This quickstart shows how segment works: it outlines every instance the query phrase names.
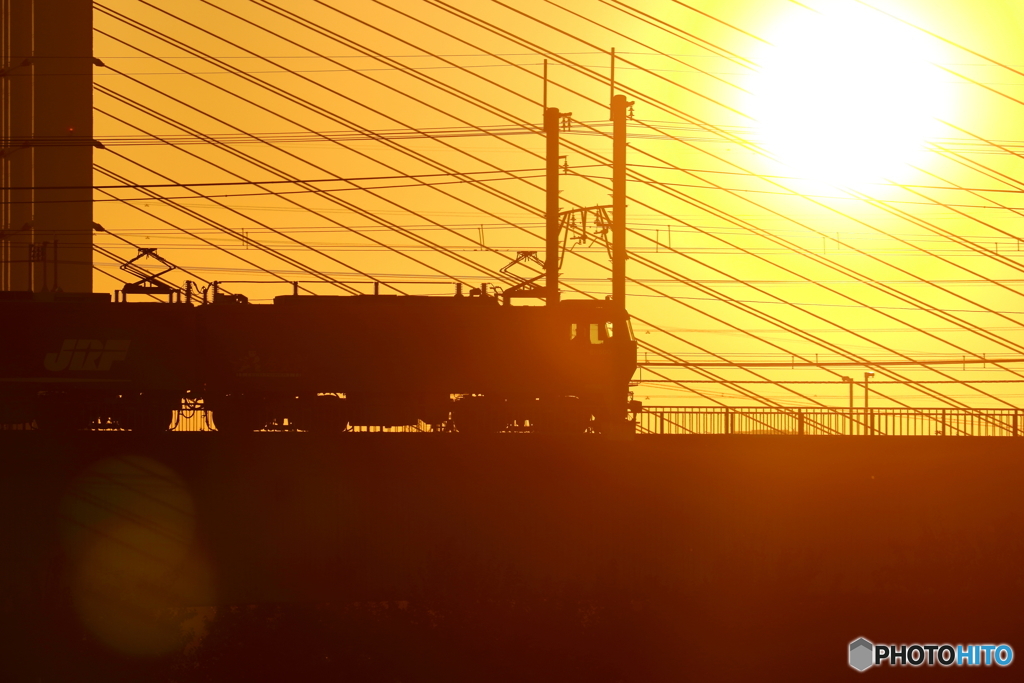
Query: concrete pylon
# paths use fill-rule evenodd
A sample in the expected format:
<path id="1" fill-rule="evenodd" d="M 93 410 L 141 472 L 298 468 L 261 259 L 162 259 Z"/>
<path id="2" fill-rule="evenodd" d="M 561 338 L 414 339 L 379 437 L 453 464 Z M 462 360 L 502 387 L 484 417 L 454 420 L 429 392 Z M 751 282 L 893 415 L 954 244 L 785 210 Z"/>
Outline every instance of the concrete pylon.
<path id="1" fill-rule="evenodd" d="M 0 255 L 0 290 L 87 292 L 92 291 L 92 247 L 93 221 L 91 200 L 93 136 L 92 107 L 92 76 L 94 61 L 92 50 L 92 4 L 90 0 L 0 0 L 0 135 L 3 139 L 0 154 Z"/>

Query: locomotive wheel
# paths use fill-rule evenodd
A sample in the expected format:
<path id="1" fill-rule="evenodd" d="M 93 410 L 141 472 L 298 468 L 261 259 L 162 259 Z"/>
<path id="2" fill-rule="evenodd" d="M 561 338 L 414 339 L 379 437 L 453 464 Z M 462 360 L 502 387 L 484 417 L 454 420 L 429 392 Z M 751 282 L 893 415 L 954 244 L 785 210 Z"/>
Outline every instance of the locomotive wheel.
<path id="1" fill-rule="evenodd" d="M 534 433 L 548 435 L 558 435 L 562 436 L 583 434 L 588 428 L 590 421 L 590 413 L 581 400 L 572 396 L 540 399 L 534 418 L 530 420 L 534 427 Z"/>
<path id="2" fill-rule="evenodd" d="M 630 440 L 635 436 L 636 428 L 635 416 L 640 410 L 640 402 L 634 402 L 628 403 L 628 410 L 623 410 L 621 403 L 617 402 L 614 396 L 603 401 L 603 406 L 596 411 L 594 425 L 595 431 L 612 440 Z"/>
<path id="3" fill-rule="evenodd" d="M 266 417 L 263 402 L 258 399 L 242 396 L 224 396 L 210 401 L 214 427 L 219 432 L 235 435 L 249 433 L 263 428 L 268 421 Z"/>
<path id="4" fill-rule="evenodd" d="M 170 429 L 174 416 L 174 411 L 181 401 L 175 397 L 146 395 L 122 396 L 118 422 L 123 427 L 137 433 L 152 434 L 162 433 Z"/>
<path id="5" fill-rule="evenodd" d="M 173 419 L 173 411 L 159 406 L 146 406 L 140 410 L 138 414 L 130 422 L 130 428 L 133 432 L 151 434 L 161 433 L 169 430 Z"/>
<path id="6" fill-rule="evenodd" d="M 472 435 L 491 434 L 501 432 L 510 422 L 504 414 L 504 402 L 480 396 L 473 396 L 460 399 L 456 402 L 452 413 L 455 426 L 458 432 Z"/>
<path id="7" fill-rule="evenodd" d="M 625 418 L 617 419 L 605 419 L 601 420 L 596 423 L 596 431 L 609 439 L 618 441 L 623 440 L 631 440 L 635 435 L 636 424 L 633 421 Z"/>
<path id="8" fill-rule="evenodd" d="M 35 425 L 41 431 L 54 432 L 63 432 L 89 429 L 92 420 L 92 416 L 89 409 L 89 399 L 63 394 L 44 394 L 37 398 L 36 406 Z"/>
<path id="9" fill-rule="evenodd" d="M 345 413 L 345 400 L 337 396 L 331 395 L 318 395 L 298 398 L 299 411 L 296 418 L 296 424 L 299 428 L 312 433 L 339 433 L 345 431 L 348 425 L 347 417 Z"/>
<path id="10" fill-rule="evenodd" d="M 252 432 L 262 427 L 263 424 L 255 420 L 245 411 L 244 407 L 234 406 L 221 406 L 211 411 L 215 430 L 222 433 L 235 435 Z"/>

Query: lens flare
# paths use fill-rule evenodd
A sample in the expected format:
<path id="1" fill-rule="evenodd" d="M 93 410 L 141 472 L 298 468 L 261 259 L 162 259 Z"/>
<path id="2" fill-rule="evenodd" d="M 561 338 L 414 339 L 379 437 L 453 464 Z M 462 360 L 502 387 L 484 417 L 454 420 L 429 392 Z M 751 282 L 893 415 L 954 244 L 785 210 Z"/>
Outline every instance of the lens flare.
<path id="1" fill-rule="evenodd" d="M 117 652 L 137 656 L 160 655 L 182 647 L 187 636 L 182 628 L 186 605 L 210 603 L 209 571 L 194 545 L 195 515 L 192 499 L 180 478 L 166 466 L 148 458 L 128 456 L 107 459 L 93 465 L 74 482 L 62 504 L 63 539 L 72 567 L 71 583 L 78 616 L 92 634 Z"/>

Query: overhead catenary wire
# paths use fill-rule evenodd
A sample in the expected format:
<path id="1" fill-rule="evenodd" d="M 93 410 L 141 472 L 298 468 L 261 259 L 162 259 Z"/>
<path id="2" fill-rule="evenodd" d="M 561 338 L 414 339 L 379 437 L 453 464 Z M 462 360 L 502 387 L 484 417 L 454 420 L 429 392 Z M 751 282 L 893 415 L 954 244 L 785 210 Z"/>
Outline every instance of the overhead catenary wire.
<path id="1" fill-rule="evenodd" d="M 382 3 L 378 2 L 378 4 L 384 4 Z M 476 76 L 479 78 L 480 78 L 478 75 Z"/>
<path id="2" fill-rule="evenodd" d="M 316 270 L 308 267 L 299 261 L 288 257 L 274 250 L 270 250 L 258 241 L 247 242 L 261 251 L 283 262 L 298 268 L 304 272 L 314 276 L 318 274 Z M 264 272 L 283 281 L 287 278 L 282 277 L 273 270 L 262 267 L 239 253 L 230 251 L 223 246 L 214 243 L 195 234 L 196 238 L 215 248 Z M 197 219 L 210 225 L 218 225 L 209 221 L 197 213 L 185 208 L 180 208 L 180 210 Z M 237 239 L 246 237 L 219 226 L 225 233 Z M 99 171 L 113 177 L 119 177 L 114 172 L 99 167 Z M 339 286 L 342 290 L 351 293 L 357 292 L 354 288 L 347 286 Z M 187 229 L 178 226 L 180 230 L 187 233 Z"/>
<path id="3" fill-rule="evenodd" d="M 335 11 L 339 11 L 337 10 L 335 9 Z M 463 94 L 463 96 L 464 96 L 464 95 Z"/>
<path id="4" fill-rule="evenodd" d="M 352 123 L 339 118 L 333 115 L 329 112 L 324 111 L 324 115 L 332 116 L 340 121 L 344 122 L 354 128 L 358 129 L 358 126 Z M 478 269 L 479 267 L 478 265 L 470 261 L 464 259 L 460 261 L 465 265 L 470 265 L 473 269 Z M 141 27 L 146 31 L 152 34 L 156 33 L 156 34 L 160 33 L 147 28 Z M 500 280 L 503 279 L 500 274 L 496 275 L 496 279 Z M 279 88 L 276 92 L 278 92 L 278 94 L 287 95 L 286 93 L 282 93 Z M 459 260 L 457 256 L 450 253 L 448 254 Z M 444 248 L 439 246 L 439 251 L 444 251 Z M 379 221 L 380 219 L 373 216 L 367 216 L 374 218 Z M 422 238 L 420 238 L 413 236 L 413 238 L 418 240 Z M 434 223 L 440 227 L 444 227 L 435 222 Z M 407 254 L 402 254 L 410 258 L 412 258 Z M 428 161 L 425 157 L 423 160 Z M 430 220 L 423 217 L 426 220 Z M 237 154 L 237 151 L 234 152 Z M 267 84 L 263 84 L 264 86 Z M 293 124 L 296 122 L 292 122 Z M 295 99 L 297 98 L 292 98 Z"/>
<path id="5" fill-rule="evenodd" d="M 235 154 L 239 154 L 235 151 L 231 151 Z M 413 260 L 418 260 L 410 256 L 409 257 L 409 258 L 413 258 Z M 458 279 L 453 279 L 454 281 L 458 281 Z M 376 219 L 379 221 L 377 222 L 381 222 L 380 219 Z M 336 223 L 337 224 L 340 226 L 342 226 L 340 224 Z M 371 217 L 373 216 L 369 216 L 367 217 Z M 440 274 L 444 274 L 446 273 L 442 273 Z M 223 170 L 225 169 L 220 169 Z M 269 170 L 271 169 L 266 169 Z"/>
<path id="6" fill-rule="evenodd" d="M 292 180 L 286 179 L 209 182 L 147 183 L 126 183 L 115 185 L 83 185 L 61 186 L 50 185 L 36 186 L 0 186 L 0 190 L 26 190 L 119 189 L 130 189 L 143 188 L 147 189 L 257 185 L 302 184 L 312 184 L 345 182 L 345 183 L 381 180 L 390 180 L 447 177 L 454 175 L 471 176 L 486 174 L 502 173 L 509 174 L 542 172 L 543 168 L 528 169 L 497 170 L 420 174 L 407 174 L 401 175 L 306 179 Z"/>
<path id="7" fill-rule="evenodd" d="M 464 93 L 460 93 L 460 96 L 464 97 L 465 96 Z M 333 10 L 338 11 L 337 9 L 333 8 L 331 9 L 335 9 Z"/>
<path id="8" fill-rule="evenodd" d="M 167 201 L 253 197 L 275 197 L 298 194 L 331 195 L 338 192 L 368 192 L 389 189 L 397 189 L 431 187 L 446 185 L 479 184 L 507 180 L 520 180 L 544 177 L 542 173 L 532 176 L 525 176 L 502 178 L 464 179 L 431 183 L 424 183 L 363 187 L 358 186 L 343 188 L 322 188 L 316 187 L 298 190 L 269 190 L 265 191 L 227 194 L 204 194 L 196 193 L 184 196 L 168 196 L 156 194 L 140 197 L 120 197 L 108 199 L 39 199 L 10 201 L 9 204 L 29 203 L 33 204 L 90 203 L 113 201 L 123 202 L 144 201 L 152 201 L 154 197 Z M 192 188 L 197 184 L 180 183 L 164 185 L 164 187 Z M 123 185 L 115 189 L 153 189 L 145 186 L 135 186 Z M 296 184 L 305 184 L 309 181 L 294 180 L 296 181 L 282 181 Z M 347 179 L 339 182 L 355 183 L 359 181 Z M 113 189 L 108 186 L 93 189 Z M 41 189 L 49 190 L 66 188 L 46 188 Z M 242 184 L 260 184 L 258 183 L 238 183 Z"/>

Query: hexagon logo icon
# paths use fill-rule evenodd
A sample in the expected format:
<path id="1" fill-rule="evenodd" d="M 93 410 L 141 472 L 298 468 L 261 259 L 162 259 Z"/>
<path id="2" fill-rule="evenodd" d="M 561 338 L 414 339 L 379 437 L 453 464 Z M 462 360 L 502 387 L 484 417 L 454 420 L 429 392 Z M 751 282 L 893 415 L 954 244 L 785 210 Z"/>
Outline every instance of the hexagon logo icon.
<path id="1" fill-rule="evenodd" d="M 850 643 L 849 648 L 849 665 L 853 668 L 862 672 L 873 665 L 873 644 L 862 637 Z"/>

